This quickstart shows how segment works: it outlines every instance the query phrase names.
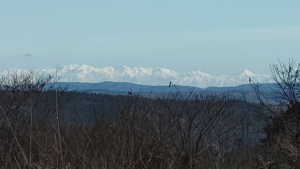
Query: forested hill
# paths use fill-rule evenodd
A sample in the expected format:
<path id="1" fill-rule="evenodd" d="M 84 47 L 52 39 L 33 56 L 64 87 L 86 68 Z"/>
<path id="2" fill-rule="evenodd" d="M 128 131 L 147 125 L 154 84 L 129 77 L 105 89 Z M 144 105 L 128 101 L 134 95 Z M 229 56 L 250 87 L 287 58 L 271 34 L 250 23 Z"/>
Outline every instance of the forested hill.
<path id="1" fill-rule="evenodd" d="M 178 92 L 176 91 L 184 92 L 188 92 L 192 91 L 196 92 L 207 91 L 242 91 L 240 90 L 249 91 L 253 91 L 253 87 L 249 84 L 245 84 L 236 86 L 224 87 L 213 87 L 201 88 L 189 86 L 172 85 L 169 87 L 167 83 L 165 86 L 154 86 L 137 84 L 125 82 L 108 82 L 94 83 L 66 82 L 59 82 L 59 85 L 64 86 L 68 86 L 68 90 L 73 91 L 73 90 L 82 91 L 95 91 L 99 90 L 115 92 L 129 92 L 127 91 L 136 92 L 154 92 L 158 93 L 171 92 Z M 276 88 L 276 84 L 272 83 L 264 83 L 266 84 L 261 84 L 261 88 L 260 86 L 261 91 L 272 91 L 272 89 Z"/>

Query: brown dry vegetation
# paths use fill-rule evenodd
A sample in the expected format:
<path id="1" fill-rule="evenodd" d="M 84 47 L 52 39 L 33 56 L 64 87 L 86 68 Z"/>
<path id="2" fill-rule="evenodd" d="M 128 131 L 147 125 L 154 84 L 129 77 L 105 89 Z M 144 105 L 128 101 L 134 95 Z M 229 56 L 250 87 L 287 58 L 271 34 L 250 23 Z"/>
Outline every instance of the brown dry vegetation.
<path id="1" fill-rule="evenodd" d="M 116 96 L 69 92 L 62 88 L 57 87 L 51 77 L 44 77 L 36 76 L 35 72 L 21 75 L 13 74 L 1 79 L 0 101 L 0 168 L 91 168 L 116 169 L 123 168 L 134 169 L 147 168 L 178 169 L 185 168 L 196 169 L 201 168 L 205 169 L 210 168 L 219 169 L 224 168 L 299 168 L 299 162 L 299 112 L 299 103 L 297 99 L 286 101 L 291 95 L 284 97 L 278 106 L 270 105 L 262 102 L 258 104 L 251 104 L 233 97 L 230 93 L 193 95 L 182 96 L 180 92 L 168 94 L 158 98 L 148 97 L 142 97 L 138 95 Z M 261 97 L 259 86 L 253 83 L 253 87 L 257 92 L 257 96 Z M 299 83 L 294 83 L 292 90 L 298 91 Z M 282 107 L 288 107 L 287 111 Z"/>

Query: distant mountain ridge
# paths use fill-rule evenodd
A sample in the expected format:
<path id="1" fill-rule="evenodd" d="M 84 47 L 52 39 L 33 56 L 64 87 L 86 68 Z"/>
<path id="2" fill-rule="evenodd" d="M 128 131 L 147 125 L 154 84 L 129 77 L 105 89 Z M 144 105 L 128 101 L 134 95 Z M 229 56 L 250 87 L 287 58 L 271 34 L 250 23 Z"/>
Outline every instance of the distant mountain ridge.
<path id="1" fill-rule="evenodd" d="M 213 92 L 236 91 L 254 91 L 253 87 L 249 84 L 245 84 L 236 86 L 226 87 L 213 87 L 201 88 L 189 86 L 184 86 L 176 85 L 176 88 L 173 84 L 169 87 L 168 85 L 161 86 L 157 86 L 143 85 L 126 82 L 111 82 L 91 83 L 69 82 L 59 82 L 58 85 L 63 86 L 63 87 L 68 86 L 68 90 L 71 91 L 92 92 L 90 91 L 104 90 L 121 92 L 125 92 L 127 93 L 129 91 L 138 93 L 139 92 L 154 92 L 158 93 L 179 92 Z M 261 85 L 260 89 L 262 90 L 260 91 L 271 91 L 277 87 L 278 86 L 274 83 L 266 83 Z"/>
<path id="2" fill-rule="evenodd" d="M 271 76 L 264 74 L 255 74 L 248 70 L 244 70 L 244 71 L 240 73 L 235 75 L 231 75 L 213 76 L 202 72 L 198 70 L 194 71 L 187 72 L 183 72 L 179 73 L 171 69 L 159 68 L 150 68 L 134 67 L 132 68 L 124 66 L 115 68 L 111 67 L 97 68 L 91 66 L 85 65 L 72 64 L 64 66 L 58 68 L 58 75 L 60 78 L 59 82 L 65 82 L 98 83 L 107 81 L 114 82 L 126 82 L 145 85 L 153 86 L 164 85 L 168 85 L 169 81 L 172 81 L 174 84 L 182 86 L 193 86 L 201 88 L 212 87 L 221 87 L 236 86 L 249 83 L 249 78 L 258 83 L 273 83 Z M 41 74 L 48 74 L 55 75 L 56 72 L 56 68 L 38 68 L 37 71 Z M 9 72 L 14 72 L 16 71 L 20 73 L 28 71 L 29 70 L 17 69 L 9 69 Z M 3 75 L 7 74 L 7 71 L 1 71 L 0 75 Z"/>

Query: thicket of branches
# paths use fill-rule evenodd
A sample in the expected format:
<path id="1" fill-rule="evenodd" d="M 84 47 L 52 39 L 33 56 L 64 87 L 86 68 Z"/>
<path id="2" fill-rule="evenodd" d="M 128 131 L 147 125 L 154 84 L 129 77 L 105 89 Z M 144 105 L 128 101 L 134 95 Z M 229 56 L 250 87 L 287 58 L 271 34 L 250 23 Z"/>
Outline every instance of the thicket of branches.
<path id="1" fill-rule="evenodd" d="M 192 169 L 203 168 L 298 168 L 299 164 L 299 94 L 299 66 L 295 67 L 295 62 L 291 61 L 288 65 L 281 64 L 272 66 L 274 79 L 278 84 L 278 88 L 274 89 L 275 97 L 267 99 L 259 90 L 260 85 L 252 82 L 255 91 L 261 102 L 255 104 L 233 97 L 230 92 L 215 94 L 202 94 L 196 95 L 192 93 L 184 97 L 180 92 L 166 94 L 160 97 L 143 97 L 137 94 L 118 96 L 73 92 L 67 91 L 57 85 L 51 76 L 40 76 L 34 71 L 22 75 L 12 74 L 2 78 L 0 84 L 0 168 L 123 168 L 164 168 L 175 169 L 188 168 Z M 279 105 L 270 105 L 265 101 L 269 99 L 277 100 Z"/>
<path id="2" fill-rule="evenodd" d="M 273 78 L 277 85 L 277 88 L 273 88 L 274 97 L 268 98 L 261 93 L 259 84 L 251 83 L 256 93 L 257 97 L 260 101 L 260 109 L 264 110 L 268 114 L 261 114 L 265 120 L 267 125 L 264 129 L 264 133 L 266 134 L 266 138 L 262 140 L 263 153 L 260 159 L 263 161 L 264 167 L 277 168 L 300 168 L 300 123 L 300 78 L 300 64 L 296 64 L 295 60 L 289 60 L 288 65 L 280 62 L 279 65 L 274 64 L 270 66 L 272 71 Z M 272 107 L 263 100 L 270 100 L 270 99 L 278 103 L 279 109 L 281 111 L 275 110 L 273 105 Z"/>

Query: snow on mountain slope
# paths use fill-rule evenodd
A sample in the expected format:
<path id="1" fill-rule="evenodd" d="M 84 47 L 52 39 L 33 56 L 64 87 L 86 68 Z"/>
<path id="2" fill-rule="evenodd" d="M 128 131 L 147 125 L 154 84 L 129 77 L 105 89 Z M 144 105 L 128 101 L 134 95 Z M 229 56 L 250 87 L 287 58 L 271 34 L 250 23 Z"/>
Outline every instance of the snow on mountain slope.
<path id="1" fill-rule="evenodd" d="M 249 83 L 249 76 L 254 82 L 265 83 L 269 83 L 273 82 L 271 76 L 263 74 L 255 74 L 249 71 L 250 70 L 245 70 L 238 74 L 232 75 L 212 76 L 197 70 L 198 71 L 185 72 L 179 73 L 175 71 L 170 69 L 160 68 L 150 68 L 134 67 L 132 68 L 124 66 L 115 68 L 111 67 L 97 68 L 86 65 L 71 64 L 73 65 L 68 65 L 59 67 L 57 72 L 61 82 L 89 82 L 94 83 L 106 81 L 119 82 L 129 82 L 138 84 L 153 85 L 168 85 L 170 80 L 175 84 L 179 85 L 200 87 L 203 88 L 211 86 L 217 87 L 232 86 L 236 86 L 241 84 L 245 84 Z M 56 68 L 45 68 L 43 69 L 35 69 L 41 74 L 48 74 L 55 75 L 56 71 Z M 0 75 L 6 75 L 8 71 L 11 73 L 16 71 L 19 73 L 25 72 L 28 70 L 16 69 L 10 69 L 5 71 L 0 72 Z"/>

